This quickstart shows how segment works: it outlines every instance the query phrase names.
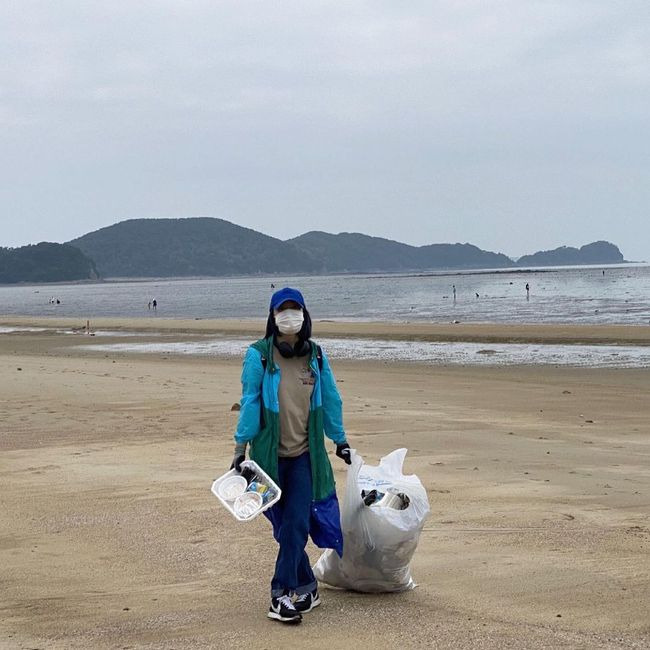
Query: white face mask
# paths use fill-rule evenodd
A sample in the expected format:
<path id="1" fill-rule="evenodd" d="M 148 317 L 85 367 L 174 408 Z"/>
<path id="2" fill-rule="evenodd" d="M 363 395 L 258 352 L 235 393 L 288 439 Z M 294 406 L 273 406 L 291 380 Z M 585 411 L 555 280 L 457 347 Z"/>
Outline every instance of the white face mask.
<path id="1" fill-rule="evenodd" d="M 303 314 L 301 310 L 288 309 L 275 313 L 275 322 L 281 334 L 296 334 L 301 330 L 304 320 Z"/>

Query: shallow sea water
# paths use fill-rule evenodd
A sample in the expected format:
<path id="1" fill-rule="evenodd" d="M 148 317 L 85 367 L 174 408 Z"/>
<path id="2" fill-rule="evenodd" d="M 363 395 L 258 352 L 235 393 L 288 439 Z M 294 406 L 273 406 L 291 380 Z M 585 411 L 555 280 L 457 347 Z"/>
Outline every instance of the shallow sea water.
<path id="1" fill-rule="evenodd" d="M 616 267 L 572 267 L 551 269 L 394 275 L 357 275 L 237 278 L 216 278 L 105 282 L 84 284 L 0 286 L 0 315 L 67 316 L 84 318 L 104 317 L 197 318 L 261 318 L 267 313 L 272 287 L 295 286 L 302 290 L 313 319 L 446 322 L 523 323 L 551 323 L 650 324 L 650 265 L 625 265 Z M 149 310 L 146 304 L 154 298 L 158 301 L 158 311 Z M 50 298 L 59 298 L 62 304 L 50 304 Z M 530 284 L 530 297 L 526 297 L 525 284 Z"/>

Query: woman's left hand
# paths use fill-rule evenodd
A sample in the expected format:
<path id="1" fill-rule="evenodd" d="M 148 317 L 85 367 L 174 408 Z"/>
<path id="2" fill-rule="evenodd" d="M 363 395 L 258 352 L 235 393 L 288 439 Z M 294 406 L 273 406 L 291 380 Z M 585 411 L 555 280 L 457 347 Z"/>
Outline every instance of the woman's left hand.
<path id="1" fill-rule="evenodd" d="M 337 444 L 336 450 L 336 454 L 339 458 L 343 459 L 346 464 L 351 465 L 351 449 L 348 443 Z"/>

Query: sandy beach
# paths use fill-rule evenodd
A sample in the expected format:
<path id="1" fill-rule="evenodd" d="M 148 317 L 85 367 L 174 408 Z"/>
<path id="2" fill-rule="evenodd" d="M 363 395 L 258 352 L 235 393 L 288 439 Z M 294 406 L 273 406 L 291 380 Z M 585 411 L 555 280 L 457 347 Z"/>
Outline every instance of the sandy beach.
<path id="1" fill-rule="evenodd" d="M 239 400 L 240 360 L 189 356 L 120 354 L 77 349 L 90 337 L 48 332 L 14 332 L 0 335 L 0 648 L 86 649 L 91 648 L 350 648 L 650 648 L 650 372 L 646 369 L 591 369 L 544 367 L 462 367 L 341 361 L 333 363 L 343 400 L 349 442 L 371 463 L 399 446 L 408 448 L 406 471 L 419 475 L 428 492 L 432 509 L 411 567 L 417 589 L 398 595 L 368 595 L 322 589 L 323 605 L 309 614 L 299 627 L 285 627 L 266 618 L 269 583 L 276 551 L 268 522 L 262 517 L 244 525 L 235 521 L 209 492 L 211 481 L 229 468 L 237 413 L 230 408 Z M 650 343 L 649 327 L 492 326 L 316 322 L 314 337 L 348 335 L 423 340 Z M 96 328 L 175 333 L 233 332 L 254 335 L 262 328 L 259 322 L 103 319 L 92 324 Z M 81 321 L 2 317 L 0 325 L 80 327 Z M 331 449 L 341 499 L 346 469 Z M 310 544 L 309 555 L 315 562 L 321 552 Z"/>

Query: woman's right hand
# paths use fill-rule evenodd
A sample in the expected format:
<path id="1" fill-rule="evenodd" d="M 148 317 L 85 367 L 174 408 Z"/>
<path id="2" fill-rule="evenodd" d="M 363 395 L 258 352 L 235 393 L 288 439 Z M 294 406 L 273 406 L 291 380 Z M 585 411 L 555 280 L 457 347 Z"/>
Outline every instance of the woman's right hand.
<path id="1" fill-rule="evenodd" d="M 245 454 L 239 453 L 236 452 L 233 458 L 230 468 L 232 471 L 233 467 L 239 474 L 242 470 L 241 463 L 245 461 Z"/>
<path id="2" fill-rule="evenodd" d="M 230 467 L 231 470 L 234 469 L 240 474 L 242 470 L 241 465 L 245 460 L 246 448 L 246 443 L 236 443 L 235 447 L 233 460 Z"/>

